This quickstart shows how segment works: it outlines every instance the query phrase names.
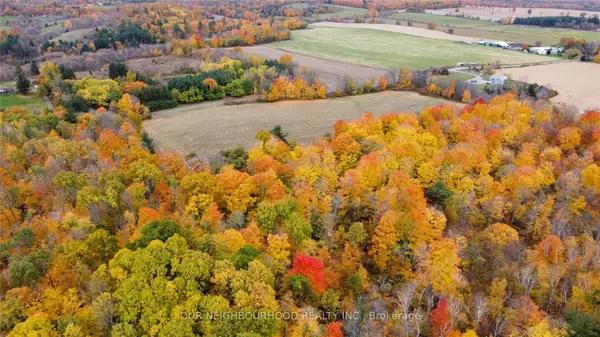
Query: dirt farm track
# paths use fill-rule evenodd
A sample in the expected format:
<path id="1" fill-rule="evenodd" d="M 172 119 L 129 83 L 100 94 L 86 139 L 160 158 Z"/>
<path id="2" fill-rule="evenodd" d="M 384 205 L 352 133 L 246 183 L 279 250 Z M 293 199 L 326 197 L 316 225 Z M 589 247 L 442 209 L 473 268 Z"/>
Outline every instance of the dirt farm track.
<path id="1" fill-rule="evenodd" d="M 241 146 L 248 148 L 255 144 L 254 136 L 258 131 L 271 128 L 276 125 L 281 125 L 284 131 L 289 133 L 289 139 L 294 140 L 299 144 L 309 144 L 315 138 L 333 131 L 333 126 L 337 120 L 354 120 L 369 112 L 376 116 L 392 112 L 418 112 L 427 106 L 453 103 L 445 100 L 423 96 L 410 92 L 385 91 L 380 93 L 331 99 L 308 101 L 286 101 L 271 103 L 257 103 L 225 106 L 220 102 L 210 102 L 186 106 L 159 112 L 150 120 L 144 121 L 144 128 L 151 136 L 160 149 L 185 154 L 194 152 L 201 158 L 206 159 L 220 150 Z"/>

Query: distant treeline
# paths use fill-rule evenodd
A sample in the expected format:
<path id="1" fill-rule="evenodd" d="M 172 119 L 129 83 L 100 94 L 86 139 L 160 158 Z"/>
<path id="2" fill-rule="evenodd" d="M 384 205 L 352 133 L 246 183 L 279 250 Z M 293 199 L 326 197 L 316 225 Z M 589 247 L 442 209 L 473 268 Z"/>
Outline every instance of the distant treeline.
<path id="1" fill-rule="evenodd" d="M 531 25 L 545 27 L 575 28 L 579 29 L 592 30 L 597 28 L 600 24 L 600 19 L 596 16 L 586 18 L 586 17 L 558 16 L 531 17 L 525 18 L 518 17 L 514 19 L 513 24 L 527 25 Z"/>

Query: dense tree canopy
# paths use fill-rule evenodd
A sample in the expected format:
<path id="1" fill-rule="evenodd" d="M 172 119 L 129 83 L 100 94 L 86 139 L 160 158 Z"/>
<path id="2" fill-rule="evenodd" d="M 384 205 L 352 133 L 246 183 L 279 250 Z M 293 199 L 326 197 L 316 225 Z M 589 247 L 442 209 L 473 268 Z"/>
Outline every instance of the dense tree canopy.
<path id="1" fill-rule="evenodd" d="M 78 95 L 92 100 L 99 109 L 75 115 L 69 123 L 60 111 L 33 114 L 16 107 L 0 112 L 3 133 L 1 205 L 3 230 L 0 245 L 2 276 L 1 331 L 11 336 L 177 336 L 204 335 L 208 336 L 343 335 L 438 336 L 560 336 L 598 330 L 599 252 L 597 226 L 600 214 L 600 113 L 592 110 L 577 118 L 541 102 L 532 105 L 508 95 L 460 108 L 448 106 L 428 107 L 419 114 L 391 114 L 375 119 L 369 115 L 351 123 L 338 122 L 331 138 L 316 139 L 310 146 L 290 145 L 266 131 L 258 133 L 256 148 L 228 153 L 229 164 L 214 166 L 193 164 L 177 154 L 151 152 L 138 120 L 141 109 L 116 81 L 80 80 L 73 85 Z M 265 314 L 257 320 L 217 319 L 187 319 L 189 313 L 248 312 L 319 312 L 418 313 L 423 320 L 356 319 L 305 315 L 296 320 Z M 45 64 L 39 76 L 60 78 L 60 71 Z M 112 104 L 106 104 L 105 94 L 122 95 Z"/>

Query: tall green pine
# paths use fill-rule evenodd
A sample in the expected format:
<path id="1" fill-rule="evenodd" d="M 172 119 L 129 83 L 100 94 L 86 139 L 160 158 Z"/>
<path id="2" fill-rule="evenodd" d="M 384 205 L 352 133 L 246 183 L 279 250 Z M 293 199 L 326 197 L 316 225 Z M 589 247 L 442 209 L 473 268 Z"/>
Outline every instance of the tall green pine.
<path id="1" fill-rule="evenodd" d="M 20 65 L 15 66 L 16 83 L 16 87 L 18 91 L 22 94 L 26 94 L 30 91 L 31 83 L 27 77 L 25 75 Z"/>
<path id="2" fill-rule="evenodd" d="M 38 75 L 40 74 L 38 65 L 36 60 L 32 60 L 30 66 L 30 70 L 33 75 Z"/>

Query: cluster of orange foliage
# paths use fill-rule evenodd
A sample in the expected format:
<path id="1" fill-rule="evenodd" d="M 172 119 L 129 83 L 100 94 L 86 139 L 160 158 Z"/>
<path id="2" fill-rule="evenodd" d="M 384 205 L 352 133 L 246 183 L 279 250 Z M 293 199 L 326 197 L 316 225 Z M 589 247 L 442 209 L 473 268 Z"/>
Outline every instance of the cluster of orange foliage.
<path id="1" fill-rule="evenodd" d="M 118 105 L 77 116 L 77 123 L 68 123 L 49 111 L 36 115 L 16 107 L 0 112 L 2 133 L 0 205 L 2 226 L 0 246 L 2 331 L 10 336 L 180 336 L 199 335 L 230 336 L 342 336 L 342 330 L 377 336 L 462 336 L 562 336 L 561 323 L 564 312 L 576 312 L 579 317 L 598 317 L 600 282 L 600 244 L 595 237 L 600 216 L 600 112 L 590 110 L 579 119 L 542 102 L 532 105 L 508 95 L 461 108 L 451 105 L 425 108 L 420 114 L 387 114 L 378 119 L 369 114 L 354 122 L 337 122 L 333 136 L 321 138 L 305 146 L 292 146 L 264 131 L 257 133 L 257 145 L 235 161 L 222 166 L 186 161 L 180 154 L 155 153 L 139 123 L 130 119 L 133 104 L 126 93 Z M 229 312 L 301 313 L 295 321 L 279 318 L 198 320 L 186 319 L 189 313 Z M 315 310 L 334 312 L 380 313 L 385 309 L 397 314 L 416 313 L 423 319 L 362 319 L 341 321 L 339 317 L 315 315 Z"/>
<path id="2" fill-rule="evenodd" d="M 318 82 L 312 85 L 308 85 L 302 78 L 298 77 L 292 79 L 282 76 L 275 79 L 275 80 L 270 86 L 268 91 L 264 93 L 263 98 L 264 100 L 272 102 L 272 101 L 285 100 L 304 99 L 308 100 L 315 99 L 322 99 L 326 98 L 327 94 L 326 86 L 321 84 Z"/>

